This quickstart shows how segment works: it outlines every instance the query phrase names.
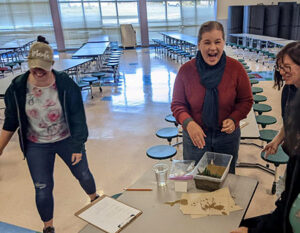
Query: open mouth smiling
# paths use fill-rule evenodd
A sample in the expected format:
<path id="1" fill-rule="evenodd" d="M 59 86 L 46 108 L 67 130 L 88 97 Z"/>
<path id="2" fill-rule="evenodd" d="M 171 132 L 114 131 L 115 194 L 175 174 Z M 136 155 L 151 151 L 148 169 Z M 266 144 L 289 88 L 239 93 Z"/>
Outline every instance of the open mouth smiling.
<path id="1" fill-rule="evenodd" d="M 209 53 L 208 56 L 212 58 L 216 58 L 218 54 L 219 53 Z"/>

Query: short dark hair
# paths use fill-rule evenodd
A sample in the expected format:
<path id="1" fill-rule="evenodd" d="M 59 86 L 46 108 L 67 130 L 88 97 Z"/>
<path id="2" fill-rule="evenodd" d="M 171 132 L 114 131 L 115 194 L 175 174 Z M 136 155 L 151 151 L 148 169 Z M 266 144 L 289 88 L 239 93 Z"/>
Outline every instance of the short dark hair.
<path id="1" fill-rule="evenodd" d="M 281 62 L 282 64 L 284 56 L 287 55 L 291 58 L 294 63 L 300 66 L 300 41 L 295 41 L 297 42 L 292 42 L 283 47 L 278 53 L 276 57 L 276 63 L 277 67 L 279 64 L 277 63 Z M 278 88 L 279 91 L 282 86 L 283 86 L 283 81 L 282 77 L 278 71 L 275 71 L 274 74 L 274 88 Z"/>
<path id="2" fill-rule="evenodd" d="M 222 37 L 224 41 L 225 39 L 225 34 L 224 29 L 222 24 L 216 21 L 208 21 L 204 23 L 203 23 L 200 28 L 198 34 L 198 44 L 202 39 L 202 37 L 203 33 L 208 32 L 209 32 L 215 29 L 221 31 L 222 33 Z"/>

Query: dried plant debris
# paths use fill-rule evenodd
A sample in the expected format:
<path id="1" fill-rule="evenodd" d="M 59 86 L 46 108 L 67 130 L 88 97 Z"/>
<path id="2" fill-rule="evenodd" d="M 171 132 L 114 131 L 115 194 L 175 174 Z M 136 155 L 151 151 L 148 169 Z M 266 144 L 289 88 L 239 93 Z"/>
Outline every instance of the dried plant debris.
<path id="1" fill-rule="evenodd" d="M 220 166 L 212 164 L 208 164 L 204 171 L 202 172 L 197 173 L 204 176 L 208 176 L 216 178 L 221 178 L 226 168 L 227 167 L 221 166 Z"/>

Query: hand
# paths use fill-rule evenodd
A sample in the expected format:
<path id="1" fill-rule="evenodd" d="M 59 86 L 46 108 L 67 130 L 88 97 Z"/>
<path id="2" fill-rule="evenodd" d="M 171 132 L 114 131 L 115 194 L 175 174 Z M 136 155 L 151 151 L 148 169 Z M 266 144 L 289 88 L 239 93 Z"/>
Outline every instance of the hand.
<path id="1" fill-rule="evenodd" d="M 248 228 L 246 227 L 239 227 L 239 228 L 230 232 L 231 233 L 248 233 Z"/>
<path id="2" fill-rule="evenodd" d="M 235 124 L 233 120 L 231 119 L 225 119 L 222 123 L 222 127 L 221 132 L 226 132 L 224 133 L 231 134 L 233 131 L 234 133 L 235 128 Z"/>
<path id="3" fill-rule="evenodd" d="M 82 157 L 82 154 L 80 153 L 73 153 L 72 156 L 71 161 L 73 166 L 80 162 Z"/>
<path id="4" fill-rule="evenodd" d="M 204 137 L 206 137 L 205 133 L 204 132 L 200 126 L 194 121 L 192 121 L 188 123 L 187 127 L 187 131 L 192 141 L 195 146 L 201 149 L 203 149 L 205 145 L 205 141 Z"/>
<path id="5" fill-rule="evenodd" d="M 279 144 L 273 140 L 274 141 L 272 141 L 266 145 L 262 151 L 263 152 L 265 152 L 265 158 L 266 158 L 271 154 L 275 154 L 277 152 Z"/>

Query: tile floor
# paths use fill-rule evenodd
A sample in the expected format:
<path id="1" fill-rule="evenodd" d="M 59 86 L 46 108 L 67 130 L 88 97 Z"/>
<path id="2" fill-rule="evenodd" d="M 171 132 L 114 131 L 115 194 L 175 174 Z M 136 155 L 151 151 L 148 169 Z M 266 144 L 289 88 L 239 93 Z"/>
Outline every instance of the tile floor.
<path id="1" fill-rule="evenodd" d="M 90 99 L 89 92 L 83 92 L 83 96 L 89 129 L 89 138 L 86 145 L 90 169 L 94 175 L 98 191 L 110 195 L 118 193 L 135 182 L 146 170 L 151 168 L 155 161 L 146 156 L 145 151 L 151 146 L 159 144 L 167 144 L 167 141 L 155 137 L 155 131 L 163 127 L 173 126 L 164 120 L 165 116 L 170 113 L 170 104 L 172 96 L 172 87 L 180 64 L 161 56 L 156 56 L 153 49 L 138 49 L 136 50 L 126 50 L 122 56 L 120 68 L 120 84 L 116 85 L 105 84 L 102 93 L 95 87 L 94 94 L 94 99 Z M 18 143 L 17 137 L 15 134 L 0 160 L 0 221 L 20 226 L 34 230 L 41 231 L 42 227 L 35 205 L 34 189 L 26 163 L 23 159 Z M 87 197 L 60 158 L 57 158 L 55 168 L 55 186 L 54 190 L 55 204 L 54 223 L 58 233 L 77 233 L 86 223 L 74 216 L 74 213 L 88 203 Z M 259 185 L 246 216 L 249 217 L 270 212 L 274 207 L 276 196 L 269 193 L 274 178 L 267 173 L 257 169 L 237 168 L 237 174 L 251 177 L 259 180 Z M 262 81 L 256 85 L 264 88 L 263 94 L 268 97 L 267 103 L 274 108 L 270 114 L 276 117 L 279 122 L 271 127 L 278 130 L 281 124 L 280 113 L 280 92 L 272 88 L 272 81 Z M 265 164 L 260 158 L 260 149 L 254 146 L 240 145 L 239 161 L 248 162 L 257 162 Z M 249 62 L 250 69 L 260 72 L 259 66 L 254 62 Z M 180 146 L 176 158 L 182 158 L 182 150 Z M 279 173 L 283 174 L 284 166 L 280 166 Z M 4 115 L 0 112 L 0 118 Z"/>

